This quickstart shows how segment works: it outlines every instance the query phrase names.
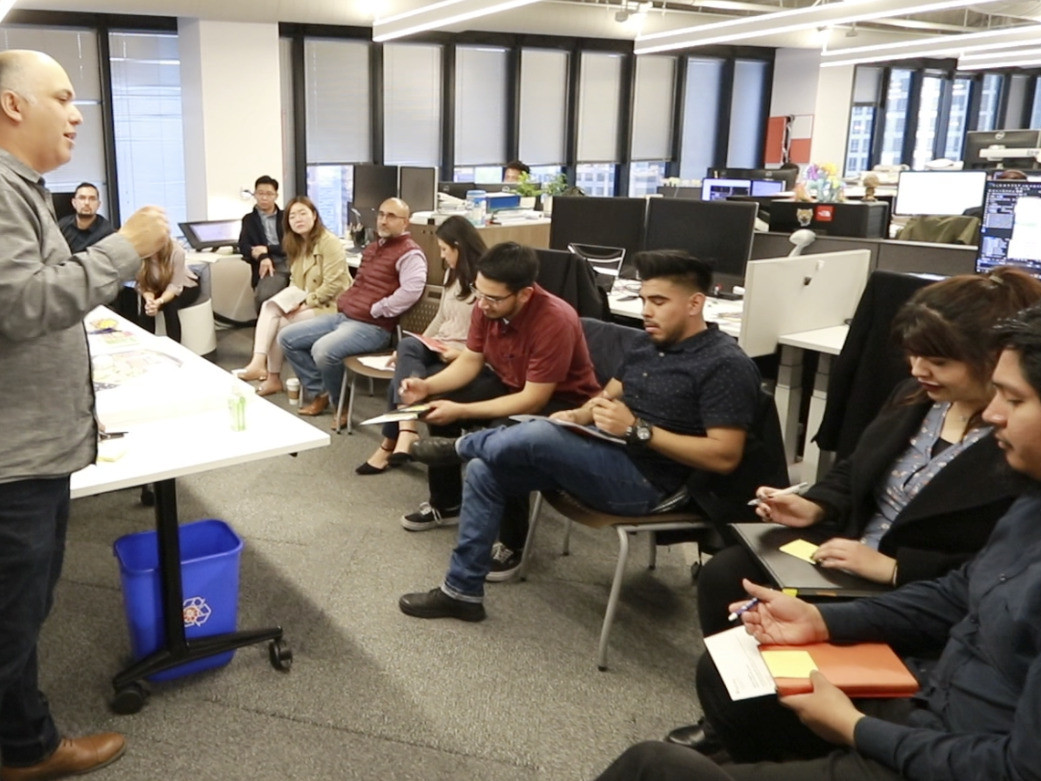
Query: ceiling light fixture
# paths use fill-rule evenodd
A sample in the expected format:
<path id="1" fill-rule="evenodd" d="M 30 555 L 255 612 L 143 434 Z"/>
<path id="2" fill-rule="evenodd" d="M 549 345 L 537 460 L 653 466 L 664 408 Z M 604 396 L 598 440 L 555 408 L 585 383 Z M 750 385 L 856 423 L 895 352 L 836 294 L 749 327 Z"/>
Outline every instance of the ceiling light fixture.
<path id="1" fill-rule="evenodd" d="M 1036 44 L 1041 38 L 1041 24 L 1019 26 L 958 35 L 941 35 L 900 42 L 835 49 L 823 53 L 821 67 L 835 67 L 921 57 L 958 57 L 966 53 L 1010 48 L 1027 44 Z"/>
<path id="2" fill-rule="evenodd" d="M 430 5 L 385 18 L 375 20 L 373 24 L 373 42 L 384 42 L 426 31 L 443 28 L 455 24 L 536 3 L 542 0 L 442 0 Z"/>
<path id="3" fill-rule="evenodd" d="M 849 24 L 855 22 L 972 6 L 986 5 L 1001 0 L 844 0 L 846 1 L 778 12 L 638 36 L 634 50 L 636 54 L 646 54 L 691 47 L 729 43 L 750 38 L 821 27 Z"/>
<path id="4" fill-rule="evenodd" d="M 996 69 L 1015 67 L 1032 67 L 1041 64 L 1041 51 L 1039 51 L 1033 56 L 1018 60 L 1013 63 L 1006 61 L 996 61 L 984 60 L 976 62 L 966 63 L 959 61 L 958 70 L 962 71 L 971 70 Z"/>
<path id="5" fill-rule="evenodd" d="M 15 0 L 0 0 L 0 21 L 1 23 L 10 11 L 14 4 Z"/>

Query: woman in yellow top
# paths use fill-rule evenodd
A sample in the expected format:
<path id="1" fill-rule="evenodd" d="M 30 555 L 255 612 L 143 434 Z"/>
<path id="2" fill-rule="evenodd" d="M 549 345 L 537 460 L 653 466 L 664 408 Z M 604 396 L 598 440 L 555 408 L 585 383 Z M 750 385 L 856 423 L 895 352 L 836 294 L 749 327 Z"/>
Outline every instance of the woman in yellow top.
<path id="1" fill-rule="evenodd" d="M 264 396 L 274 394 L 284 389 L 280 376 L 283 355 L 277 341 L 278 332 L 284 325 L 312 318 L 317 315 L 335 313 L 337 296 L 351 285 L 352 280 L 347 267 L 345 250 L 341 241 L 324 226 L 313 201 L 304 196 L 297 196 L 285 207 L 283 244 L 290 267 L 290 286 L 262 304 L 256 326 L 253 357 L 247 366 L 238 372 L 241 379 L 262 381 L 257 394 Z"/>

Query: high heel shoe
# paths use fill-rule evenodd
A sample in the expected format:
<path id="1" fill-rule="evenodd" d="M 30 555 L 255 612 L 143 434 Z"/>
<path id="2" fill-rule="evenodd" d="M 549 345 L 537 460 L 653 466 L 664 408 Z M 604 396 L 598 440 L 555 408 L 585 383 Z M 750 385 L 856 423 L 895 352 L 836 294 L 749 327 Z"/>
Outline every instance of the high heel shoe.
<path id="1" fill-rule="evenodd" d="M 268 377 L 268 373 L 263 370 L 251 372 L 246 369 L 248 368 L 243 368 L 234 371 L 233 373 L 240 379 L 246 381 L 265 381 Z"/>
<path id="2" fill-rule="evenodd" d="M 388 464 L 381 467 L 374 466 L 367 461 L 355 468 L 356 474 L 366 476 L 380 474 L 386 471 L 389 467 L 398 466 L 388 460 Z M 382 443 L 379 446 L 382 451 L 393 453 L 393 449 L 385 447 Z"/>
<path id="3" fill-rule="evenodd" d="M 394 451 L 388 458 L 388 463 L 393 466 L 400 466 L 412 461 L 413 457 L 410 452 L 411 448 L 419 438 L 418 431 L 402 430 L 399 433 L 399 439 L 402 434 L 410 434 L 414 437 L 413 441 L 409 444 L 409 449 L 402 451 Z"/>

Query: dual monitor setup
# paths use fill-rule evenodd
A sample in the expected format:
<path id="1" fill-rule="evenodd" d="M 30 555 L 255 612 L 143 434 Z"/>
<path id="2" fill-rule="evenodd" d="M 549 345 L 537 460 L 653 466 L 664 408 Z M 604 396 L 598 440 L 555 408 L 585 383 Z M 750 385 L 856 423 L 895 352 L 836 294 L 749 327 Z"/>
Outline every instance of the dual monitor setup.
<path id="1" fill-rule="evenodd" d="M 554 197 L 550 237 L 550 249 L 566 250 L 572 245 L 590 245 L 625 249 L 625 261 L 621 269 L 621 277 L 635 277 L 631 262 L 632 255 L 640 250 L 683 249 L 710 263 L 718 274 L 742 277 L 751 252 L 752 237 L 757 209 L 756 204 L 749 202 L 651 198 Z"/>

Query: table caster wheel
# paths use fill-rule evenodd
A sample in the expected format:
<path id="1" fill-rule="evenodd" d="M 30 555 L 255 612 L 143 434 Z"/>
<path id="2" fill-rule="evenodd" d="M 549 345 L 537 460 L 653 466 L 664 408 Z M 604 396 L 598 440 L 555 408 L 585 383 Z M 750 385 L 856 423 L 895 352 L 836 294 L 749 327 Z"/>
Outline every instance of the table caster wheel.
<path id="1" fill-rule="evenodd" d="M 147 701 L 148 693 L 143 686 L 137 683 L 131 683 L 116 692 L 110 704 L 113 711 L 121 715 L 129 715 L 139 712 Z"/>
<path id="2" fill-rule="evenodd" d="M 293 654 L 292 650 L 289 646 L 283 639 L 279 638 L 271 641 L 269 645 L 269 656 L 272 666 L 278 671 L 287 672 L 292 668 Z"/>

